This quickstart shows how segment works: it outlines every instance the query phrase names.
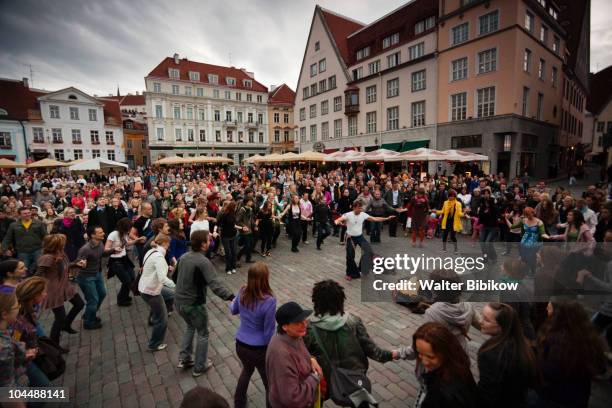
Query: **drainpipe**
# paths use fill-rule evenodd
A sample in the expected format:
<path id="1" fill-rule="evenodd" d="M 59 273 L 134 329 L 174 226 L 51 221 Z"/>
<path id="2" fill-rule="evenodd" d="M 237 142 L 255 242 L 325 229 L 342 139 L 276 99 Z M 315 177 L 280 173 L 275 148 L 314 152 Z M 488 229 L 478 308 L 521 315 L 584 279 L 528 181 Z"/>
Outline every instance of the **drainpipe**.
<path id="1" fill-rule="evenodd" d="M 27 142 L 26 133 L 25 127 L 22 120 L 19 120 L 20 126 L 21 124 L 23 134 L 23 138 L 25 153 L 25 161 L 27 161 L 29 154 Z"/>
<path id="2" fill-rule="evenodd" d="M 383 144 L 382 137 L 382 127 L 384 123 L 383 118 L 384 118 L 384 114 L 382 110 L 382 97 L 383 93 L 382 82 L 382 74 L 379 70 L 378 74 L 379 78 L 379 88 L 380 92 L 379 105 L 379 111 L 381 114 L 379 130 L 379 144 L 378 148 L 381 148 Z M 377 119 L 377 123 L 379 121 L 378 117 Z"/>

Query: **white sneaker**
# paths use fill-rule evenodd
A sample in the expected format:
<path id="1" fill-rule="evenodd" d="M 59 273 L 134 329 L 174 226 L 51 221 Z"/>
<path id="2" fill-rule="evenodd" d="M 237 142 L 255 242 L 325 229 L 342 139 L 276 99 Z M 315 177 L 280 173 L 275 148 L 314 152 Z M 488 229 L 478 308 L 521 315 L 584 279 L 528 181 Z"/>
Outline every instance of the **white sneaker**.
<path id="1" fill-rule="evenodd" d="M 226 272 L 227 275 L 231 275 L 232 273 L 232 271 L 230 270 Z"/>
<path id="2" fill-rule="evenodd" d="M 237 270 L 236 269 L 232 269 L 231 273 L 234 274 L 238 273 L 237 272 Z"/>

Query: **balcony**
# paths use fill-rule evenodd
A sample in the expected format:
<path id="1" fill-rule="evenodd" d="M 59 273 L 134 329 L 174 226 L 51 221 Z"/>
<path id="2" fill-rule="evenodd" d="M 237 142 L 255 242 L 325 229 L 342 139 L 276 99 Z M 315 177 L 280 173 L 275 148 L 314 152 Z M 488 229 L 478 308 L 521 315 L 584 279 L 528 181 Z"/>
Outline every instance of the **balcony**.
<path id="1" fill-rule="evenodd" d="M 230 127 L 235 128 L 237 126 L 237 122 L 235 121 L 227 120 L 225 121 L 224 121 L 223 125 L 228 128 Z"/>
<path id="2" fill-rule="evenodd" d="M 72 144 L 76 144 L 78 145 L 82 144 L 82 140 L 77 140 L 73 139 L 72 142 Z"/>
<path id="3" fill-rule="evenodd" d="M 33 141 L 33 143 L 38 143 L 43 144 L 45 143 L 44 138 L 34 138 Z"/>
<path id="4" fill-rule="evenodd" d="M 99 145 L 100 143 L 100 141 L 98 140 L 92 140 L 91 143 L 93 145 Z"/>
<path id="5" fill-rule="evenodd" d="M 106 143 L 108 145 L 113 145 L 115 144 L 114 140 L 107 140 Z"/>
<path id="6" fill-rule="evenodd" d="M 259 123 L 257 122 L 247 122 L 246 125 L 247 128 L 257 128 L 259 125 Z"/>
<path id="7" fill-rule="evenodd" d="M 12 145 L 9 141 L 9 143 L 4 143 L 0 144 L 0 149 L 5 150 L 10 150 L 12 149 Z"/>
<path id="8" fill-rule="evenodd" d="M 61 138 L 53 138 L 53 139 L 52 143 L 56 144 L 60 144 L 63 143 L 63 139 Z"/>

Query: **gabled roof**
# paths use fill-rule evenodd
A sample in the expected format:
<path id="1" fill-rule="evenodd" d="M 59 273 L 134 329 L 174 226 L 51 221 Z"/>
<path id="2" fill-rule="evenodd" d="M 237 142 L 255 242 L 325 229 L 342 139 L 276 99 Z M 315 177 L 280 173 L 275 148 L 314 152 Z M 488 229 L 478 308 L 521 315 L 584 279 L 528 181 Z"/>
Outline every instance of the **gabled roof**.
<path id="1" fill-rule="evenodd" d="M 0 109 L 7 110 L 7 116 L 0 116 L 0 119 L 19 120 L 27 120 L 29 116 L 29 112 L 33 110 L 39 111 L 39 104 L 37 98 L 47 92 L 37 90 L 33 90 L 24 86 L 22 81 L 5 79 L 0 79 Z"/>
<path id="2" fill-rule="evenodd" d="M 610 66 L 605 69 L 591 75 L 590 86 L 590 96 L 587 103 L 587 110 L 596 115 L 600 113 L 603 108 L 612 100 L 612 66 Z"/>
<path id="3" fill-rule="evenodd" d="M 350 58 L 347 41 L 347 37 L 352 33 L 359 30 L 365 26 L 365 24 L 341 15 L 326 9 L 319 7 L 325 23 L 333 38 L 332 39 L 335 43 L 346 66 L 348 66 Z"/>
<path id="4" fill-rule="evenodd" d="M 105 97 L 105 99 L 112 99 L 118 101 L 120 106 L 124 106 L 125 105 L 129 106 L 146 105 L 145 98 L 144 94 L 140 95 L 136 95 L 128 94 L 129 95 L 111 96 Z"/>
<path id="5" fill-rule="evenodd" d="M 113 99 L 107 98 L 93 98 L 104 105 L 104 119 L 106 124 L 117 126 L 121 126 L 122 122 L 122 116 L 120 106 L 118 101 Z"/>
<path id="6" fill-rule="evenodd" d="M 570 53 L 567 64 L 573 69 L 575 69 L 578 53 L 578 49 L 580 45 L 581 39 L 582 26 L 584 21 L 585 13 L 590 10 L 590 0 L 558 0 L 557 2 L 560 6 L 559 21 L 566 21 L 570 24 L 562 24 L 567 32 L 567 47 Z M 584 41 L 590 41 L 588 34 Z"/>
<path id="7" fill-rule="evenodd" d="M 267 92 L 267 87 L 250 77 L 244 70 L 233 67 L 227 67 L 198 62 L 192 61 L 185 58 L 179 60 L 176 65 L 174 58 L 167 57 L 146 76 L 148 77 L 156 77 L 170 79 L 169 74 L 169 68 L 175 68 L 180 70 L 180 80 L 196 83 L 210 84 L 208 80 L 208 74 L 213 74 L 218 76 L 218 85 L 249 91 L 260 92 Z M 200 81 L 191 81 L 189 78 L 189 71 L 199 72 L 200 76 Z M 236 82 L 235 86 L 227 85 L 225 79 L 228 77 L 234 78 Z M 252 81 L 252 88 L 244 87 L 243 80 L 248 80 Z"/>
<path id="8" fill-rule="evenodd" d="M 269 92 L 268 101 L 269 104 L 293 104 L 295 99 L 295 92 L 289 87 L 284 83 L 279 86 L 273 91 Z"/>
<path id="9" fill-rule="evenodd" d="M 78 94 L 83 97 L 93 102 L 102 103 L 98 99 L 76 88 L 71 86 L 71 87 L 64 88 L 57 91 L 48 92 L 43 95 L 39 97 L 39 100 L 44 100 L 53 99 L 53 96 L 70 92 L 71 93 Z"/>

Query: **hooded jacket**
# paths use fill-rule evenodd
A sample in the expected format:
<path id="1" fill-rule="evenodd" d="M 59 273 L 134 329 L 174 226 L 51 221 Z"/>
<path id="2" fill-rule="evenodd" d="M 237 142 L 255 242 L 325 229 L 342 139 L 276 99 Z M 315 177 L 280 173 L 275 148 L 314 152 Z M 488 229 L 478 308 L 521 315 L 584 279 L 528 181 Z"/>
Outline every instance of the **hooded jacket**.
<path id="1" fill-rule="evenodd" d="M 467 302 L 450 303 L 446 302 L 435 302 L 425 311 L 423 323 L 432 322 L 437 322 L 442 324 L 448 328 L 457 338 L 462 346 L 467 351 L 468 332 L 471 325 L 478 325 L 479 319 L 479 315 L 474 310 L 471 304 Z"/>

